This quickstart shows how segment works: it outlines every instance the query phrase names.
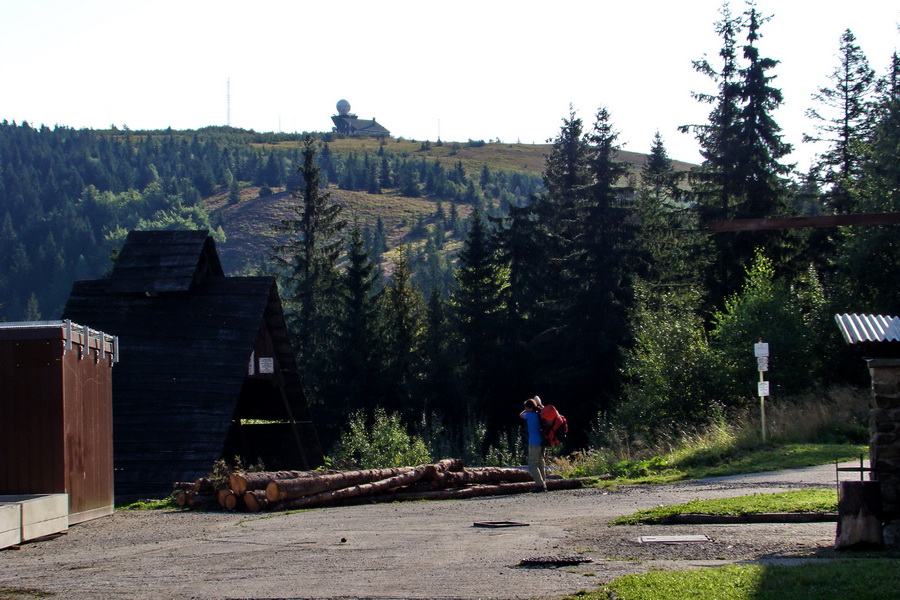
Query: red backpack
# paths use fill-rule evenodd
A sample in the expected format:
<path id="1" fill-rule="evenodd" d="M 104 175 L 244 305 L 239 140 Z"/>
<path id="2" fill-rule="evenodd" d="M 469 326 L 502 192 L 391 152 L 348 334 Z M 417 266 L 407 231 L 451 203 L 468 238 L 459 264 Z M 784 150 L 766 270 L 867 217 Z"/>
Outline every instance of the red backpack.
<path id="1" fill-rule="evenodd" d="M 546 445 L 557 445 L 561 443 L 568 432 L 568 426 L 566 418 L 558 412 L 556 408 L 552 405 L 547 405 L 540 411 L 540 416 L 542 428 L 542 432 Z"/>

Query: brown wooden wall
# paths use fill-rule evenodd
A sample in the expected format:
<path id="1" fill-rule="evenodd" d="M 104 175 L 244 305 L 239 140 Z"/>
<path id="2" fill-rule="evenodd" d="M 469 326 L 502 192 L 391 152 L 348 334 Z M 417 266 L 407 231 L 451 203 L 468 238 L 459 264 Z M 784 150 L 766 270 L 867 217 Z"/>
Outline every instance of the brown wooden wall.
<path id="1" fill-rule="evenodd" d="M 79 344 L 64 352 L 63 328 L 39 328 L 35 329 L 0 329 L 0 468 L 0 494 L 69 493 L 70 524 L 112 512 L 113 502 L 111 360 L 101 347 L 99 361 L 96 348 L 83 353 Z"/>

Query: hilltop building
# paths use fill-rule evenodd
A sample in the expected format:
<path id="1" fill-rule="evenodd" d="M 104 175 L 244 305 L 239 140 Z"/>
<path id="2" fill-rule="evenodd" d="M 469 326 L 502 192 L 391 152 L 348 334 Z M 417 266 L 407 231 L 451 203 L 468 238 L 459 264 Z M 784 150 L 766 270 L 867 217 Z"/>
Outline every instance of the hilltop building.
<path id="1" fill-rule="evenodd" d="M 336 107 L 339 114 L 331 116 L 334 124 L 333 131 L 348 135 L 360 135 L 380 137 L 390 137 L 390 131 L 376 121 L 374 118 L 370 120 L 360 119 L 354 114 L 350 112 L 351 106 L 347 100 L 343 99 L 338 101 Z"/>

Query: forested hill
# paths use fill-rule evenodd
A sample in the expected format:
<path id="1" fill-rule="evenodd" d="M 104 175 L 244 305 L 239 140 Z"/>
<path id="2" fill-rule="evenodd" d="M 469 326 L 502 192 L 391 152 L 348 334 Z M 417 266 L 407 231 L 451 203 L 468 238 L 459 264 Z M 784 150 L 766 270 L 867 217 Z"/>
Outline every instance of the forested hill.
<path id="1" fill-rule="evenodd" d="M 214 230 L 227 272 L 259 268 L 276 237 L 272 226 L 287 214 L 291 190 L 299 184 L 297 171 L 302 135 L 264 133 L 214 126 L 196 131 L 77 130 L 64 127 L 35 127 L 3 121 L 0 129 L 0 320 L 57 319 L 74 280 L 101 277 L 110 268 L 110 256 L 131 229 L 170 228 L 206 228 Z M 363 227 L 369 247 L 381 253 L 401 245 L 407 246 L 423 289 L 451 276 L 448 261 L 465 232 L 464 220 L 476 204 L 487 214 L 496 214 L 523 203 L 542 188 L 541 176 L 550 146 L 482 142 L 425 142 L 397 139 L 337 139 L 323 133 L 318 159 L 334 199 L 345 206 L 345 217 Z M 619 158 L 637 167 L 644 162 L 644 155 L 622 152 Z M 416 269 L 417 260 L 433 267 Z M 438 241 L 435 230 L 445 232 Z"/>

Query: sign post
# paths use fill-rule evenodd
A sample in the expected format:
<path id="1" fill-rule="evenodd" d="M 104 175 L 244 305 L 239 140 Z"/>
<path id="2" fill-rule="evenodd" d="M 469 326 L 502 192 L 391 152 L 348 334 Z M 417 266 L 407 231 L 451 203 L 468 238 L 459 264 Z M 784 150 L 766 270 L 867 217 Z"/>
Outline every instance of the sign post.
<path id="1" fill-rule="evenodd" d="M 764 445 L 766 442 L 766 428 L 765 399 L 769 394 L 769 382 L 764 380 L 764 374 L 768 369 L 769 345 L 760 339 L 758 343 L 754 344 L 754 352 L 757 359 L 759 375 L 760 377 L 758 384 L 758 394 L 760 398 L 761 428 L 761 440 Z"/>

